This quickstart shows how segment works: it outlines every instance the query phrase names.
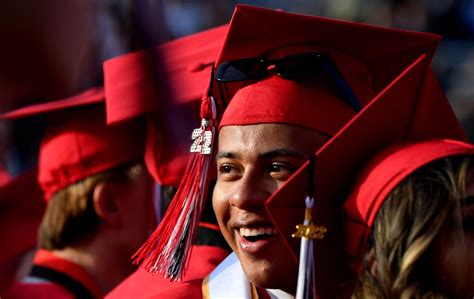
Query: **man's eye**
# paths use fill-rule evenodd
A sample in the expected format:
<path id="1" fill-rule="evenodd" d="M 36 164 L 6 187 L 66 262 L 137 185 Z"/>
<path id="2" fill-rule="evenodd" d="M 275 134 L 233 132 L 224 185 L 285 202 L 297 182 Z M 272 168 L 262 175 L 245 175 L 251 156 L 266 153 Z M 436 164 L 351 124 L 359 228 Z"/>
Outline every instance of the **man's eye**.
<path id="1" fill-rule="evenodd" d="M 291 165 L 289 165 L 278 163 L 274 163 L 269 166 L 267 172 L 268 170 L 269 175 L 274 179 L 284 181 L 286 180 L 295 172 L 296 168 Z"/>
<path id="2" fill-rule="evenodd" d="M 231 173 L 233 171 L 233 167 L 229 165 L 223 165 L 219 167 L 219 172 L 222 173 Z"/>
<path id="3" fill-rule="evenodd" d="M 272 164 L 270 167 L 269 171 L 272 172 L 279 172 L 283 170 L 285 170 L 283 166 L 281 165 L 276 164 Z"/>
<path id="4" fill-rule="evenodd" d="M 293 172 L 298 168 L 294 166 L 287 163 L 274 163 L 270 165 L 268 171 L 271 172 Z"/>
<path id="5" fill-rule="evenodd" d="M 223 164 L 218 166 L 218 179 L 224 181 L 232 181 L 238 179 L 240 176 L 240 170 L 236 165 L 224 164 Z"/>

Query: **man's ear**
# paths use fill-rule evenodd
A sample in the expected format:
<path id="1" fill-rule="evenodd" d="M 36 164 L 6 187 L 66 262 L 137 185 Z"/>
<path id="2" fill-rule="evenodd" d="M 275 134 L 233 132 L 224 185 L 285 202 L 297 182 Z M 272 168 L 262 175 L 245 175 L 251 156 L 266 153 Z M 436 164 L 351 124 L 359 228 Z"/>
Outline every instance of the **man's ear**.
<path id="1" fill-rule="evenodd" d="M 120 224 L 120 207 L 118 202 L 112 191 L 110 184 L 106 182 L 99 182 L 95 187 L 93 193 L 93 203 L 96 213 L 101 220 L 102 221 L 109 224 L 116 225 Z"/>

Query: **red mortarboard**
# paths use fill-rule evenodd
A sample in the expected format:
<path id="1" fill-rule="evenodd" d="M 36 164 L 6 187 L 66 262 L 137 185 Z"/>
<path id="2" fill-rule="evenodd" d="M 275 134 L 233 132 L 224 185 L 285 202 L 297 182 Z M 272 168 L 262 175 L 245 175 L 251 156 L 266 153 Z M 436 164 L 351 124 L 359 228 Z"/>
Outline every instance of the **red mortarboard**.
<path id="1" fill-rule="evenodd" d="M 360 271 L 364 256 L 367 240 L 371 232 L 372 226 L 379 210 L 389 194 L 401 181 L 421 167 L 433 161 L 440 159 L 457 155 L 474 155 L 474 145 L 452 140 L 440 139 L 431 139 L 414 143 L 398 144 L 382 151 L 365 166 L 358 176 L 352 191 L 344 205 L 345 217 L 345 249 L 352 272 L 356 274 Z"/>
<path id="2" fill-rule="evenodd" d="M 131 161 L 137 161 L 143 158 L 145 147 L 145 129 L 142 122 L 128 123 L 110 127 L 106 126 L 104 106 L 104 94 L 102 88 L 94 88 L 76 96 L 63 100 L 21 108 L 15 111 L 2 115 L 3 119 L 11 119 L 27 117 L 35 115 L 47 115 L 47 123 L 45 133 L 40 148 L 38 181 L 45 194 L 45 199 L 49 200 L 54 193 L 73 183 L 93 174 L 101 172 Z"/>
<path id="3" fill-rule="evenodd" d="M 218 59 L 217 65 L 225 61 L 245 58 L 268 57 L 273 58 L 295 53 L 316 52 L 329 54 L 340 71 L 363 105 L 367 103 L 405 69 L 423 54 L 431 58 L 438 44 L 440 37 L 433 34 L 407 31 L 317 17 L 300 15 L 248 6 L 238 5 L 234 13 L 229 31 Z M 328 88 L 328 82 L 319 82 L 313 78 L 304 82 L 300 80 L 285 80 L 277 75 L 258 82 L 251 81 L 243 84 L 252 84 L 237 90 L 225 112 L 220 126 L 265 123 L 283 123 L 296 125 L 318 130 L 330 135 L 334 134 L 355 115 L 355 111 L 340 100 L 335 100 L 338 95 Z M 229 97 L 233 94 L 231 90 Z"/>
<path id="4" fill-rule="evenodd" d="M 36 246 L 37 244 L 37 233 L 45 208 L 45 204 L 42 198 L 42 192 L 37 182 L 37 169 L 29 171 L 0 187 L 0 236 L 2 240 L 2 250 L 0 250 L 0 264 Z"/>
<path id="5" fill-rule="evenodd" d="M 184 37 L 164 44 L 154 49 L 156 58 L 161 60 L 159 64 L 153 63 L 151 50 L 126 54 L 109 60 L 104 63 L 104 69 L 107 115 L 108 123 L 113 123 L 144 114 L 150 114 L 146 155 L 147 167 L 156 180 L 164 185 L 178 186 L 189 157 L 189 148 L 191 144 L 191 132 L 199 121 L 200 100 L 208 85 L 213 64 L 227 29 L 226 25 Z M 163 93 L 159 94 L 156 88 L 156 81 L 160 78 L 164 78 L 170 92 L 170 97 L 163 98 Z M 161 66 L 161 72 L 158 78 L 153 66 Z"/>
<path id="6" fill-rule="evenodd" d="M 314 183 L 314 190 L 315 205 L 313 209 L 313 218 L 316 225 L 324 225 L 329 229 L 324 239 L 315 241 L 315 257 L 317 290 L 322 296 L 335 293 L 337 280 L 336 275 L 343 273 L 342 262 L 342 246 L 340 242 L 342 205 L 351 183 L 358 170 L 372 154 L 387 145 L 405 140 L 412 140 L 428 138 L 442 138 L 465 139 L 463 132 L 439 86 L 433 81 L 426 57 L 422 57 L 397 78 L 315 154 Z M 300 239 L 291 238 L 291 234 L 295 231 L 295 225 L 302 222 L 304 214 L 304 199 L 306 191 L 303 186 L 308 186 L 308 162 L 265 202 L 267 210 L 289 248 L 296 263 Z M 418 130 L 421 124 L 427 130 Z"/>

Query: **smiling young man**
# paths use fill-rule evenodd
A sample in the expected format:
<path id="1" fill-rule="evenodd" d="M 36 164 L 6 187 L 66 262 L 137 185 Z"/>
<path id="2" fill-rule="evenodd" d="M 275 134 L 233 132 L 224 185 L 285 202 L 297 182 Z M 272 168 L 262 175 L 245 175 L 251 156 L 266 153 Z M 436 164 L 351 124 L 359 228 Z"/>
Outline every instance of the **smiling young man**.
<path id="1" fill-rule="evenodd" d="M 303 164 L 350 120 L 379 92 L 405 68 L 415 61 L 422 53 L 431 53 L 434 36 L 403 32 L 371 26 L 340 22 L 243 6 L 236 9 L 227 38 L 217 64 L 216 79 L 221 88 L 218 95 L 227 105 L 219 125 L 218 142 L 216 154 L 217 180 L 213 195 L 213 205 L 220 228 L 233 253 L 213 271 L 203 284 L 203 296 L 212 298 L 221 296 L 230 290 L 224 281 L 233 281 L 237 286 L 230 289 L 236 292 L 233 296 L 249 298 L 264 297 L 291 297 L 295 294 L 298 268 L 289 253 L 288 247 L 280 238 L 274 221 L 267 213 L 265 203 Z M 374 36 L 382 36 L 388 43 L 393 38 L 404 34 L 408 37 L 417 36 L 427 44 L 406 55 L 401 65 L 387 67 L 385 73 L 378 69 L 380 61 L 365 57 L 375 53 L 384 53 L 373 41 Z M 314 36 L 307 32 L 317 32 L 322 28 L 338 37 L 349 35 L 367 43 L 365 53 L 353 43 L 340 44 L 341 37 L 336 41 L 326 36 Z M 301 32 L 291 28 L 292 35 L 281 26 L 289 23 L 294 24 Z M 396 57 L 401 54 L 394 52 L 385 55 Z M 246 279 L 240 280 L 237 273 L 243 273 Z M 255 34 L 249 27 L 259 28 Z M 266 37 L 273 37 L 271 43 Z"/>

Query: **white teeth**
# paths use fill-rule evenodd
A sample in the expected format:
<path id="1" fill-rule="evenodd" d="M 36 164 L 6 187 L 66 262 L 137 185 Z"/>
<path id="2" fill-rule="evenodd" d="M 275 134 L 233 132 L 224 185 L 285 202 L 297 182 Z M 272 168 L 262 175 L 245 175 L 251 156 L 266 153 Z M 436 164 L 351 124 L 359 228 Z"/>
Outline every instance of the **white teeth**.
<path id="1" fill-rule="evenodd" d="M 267 227 L 268 228 L 258 228 L 254 229 L 246 228 L 240 228 L 240 232 L 241 236 L 248 237 L 263 235 L 272 235 L 277 234 L 277 230 L 275 228 L 271 228 Z"/>

